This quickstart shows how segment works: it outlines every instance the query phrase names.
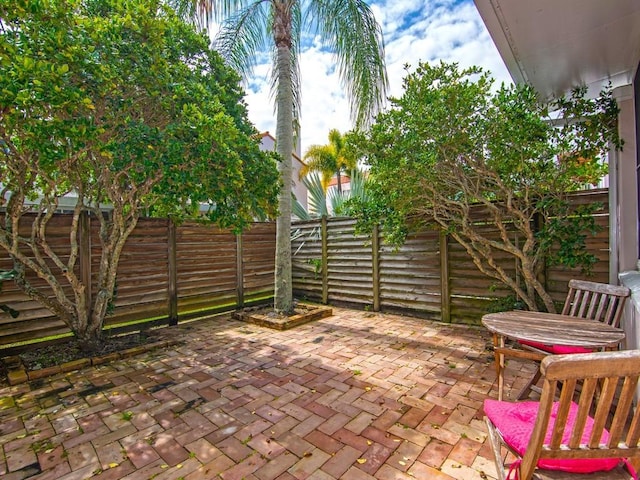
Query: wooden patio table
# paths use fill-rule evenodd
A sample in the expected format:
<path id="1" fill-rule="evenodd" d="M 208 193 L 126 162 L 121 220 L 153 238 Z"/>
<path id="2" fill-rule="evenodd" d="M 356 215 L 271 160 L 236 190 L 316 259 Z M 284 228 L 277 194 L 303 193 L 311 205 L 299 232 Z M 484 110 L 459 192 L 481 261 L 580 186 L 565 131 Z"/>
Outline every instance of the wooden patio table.
<path id="1" fill-rule="evenodd" d="M 483 316 L 482 323 L 493 335 L 494 353 L 498 384 L 498 400 L 503 399 L 505 356 L 541 361 L 548 353 L 511 348 L 505 346 L 505 339 L 530 341 L 550 345 L 575 346 L 589 348 L 595 350 L 606 350 L 617 349 L 619 345 L 625 338 L 625 334 L 623 330 L 598 321 L 566 315 L 538 312 L 515 310 L 488 314 Z"/>

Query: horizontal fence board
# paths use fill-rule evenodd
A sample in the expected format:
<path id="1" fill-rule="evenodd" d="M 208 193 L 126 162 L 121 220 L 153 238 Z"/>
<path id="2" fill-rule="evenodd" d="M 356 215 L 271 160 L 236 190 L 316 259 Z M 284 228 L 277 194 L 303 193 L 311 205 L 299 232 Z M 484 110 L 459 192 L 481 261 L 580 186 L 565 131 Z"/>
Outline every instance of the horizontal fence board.
<path id="1" fill-rule="evenodd" d="M 224 307 L 234 308 L 238 300 L 237 244 L 235 233 L 210 225 L 187 222 L 175 227 L 175 247 L 178 315 L 187 315 L 193 312 Z M 165 219 L 150 219 L 142 218 L 128 239 L 122 253 L 118 267 L 113 311 L 105 318 L 105 327 L 156 317 L 168 317 L 169 307 L 170 222 Z M 4 303 L 20 312 L 17 320 L 4 312 L 0 313 L 0 347 L 24 340 L 34 340 L 55 334 L 68 333 L 69 329 L 47 309 L 18 290 L 13 282 L 4 282 L 0 303 Z M 243 233 L 243 272 L 244 302 L 274 296 L 275 223 L 258 223 L 249 226 Z M 56 214 L 52 219 L 47 230 L 55 252 L 66 262 L 69 257 L 69 235 L 72 215 Z M 90 219 L 89 250 L 84 254 L 89 256 L 92 295 L 96 295 L 101 251 L 98 220 L 94 218 Z M 27 272 L 27 277 L 35 286 L 44 290 L 48 295 L 52 294 L 46 283 L 31 272 Z M 12 269 L 12 263 L 6 254 L 0 253 L 0 269 Z M 27 215 L 21 224 L 21 229 L 28 233 L 30 219 Z M 63 284 L 66 295 L 72 299 L 71 285 Z M 79 259 L 76 265 L 76 274 L 80 276 Z"/>
<path id="2" fill-rule="evenodd" d="M 440 232 L 433 228 L 409 236 L 405 244 L 398 248 L 381 241 L 377 252 L 372 251 L 372 238 L 355 233 L 355 220 L 347 218 L 328 218 L 327 223 L 326 258 L 323 258 L 322 228 L 320 220 L 298 221 L 292 224 L 292 271 L 294 292 L 297 297 L 322 300 L 326 288 L 327 300 L 367 306 L 373 305 L 376 290 L 380 309 L 400 309 L 429 314 L 430 318 L 439 319 L 444 302 L 448 302 L 452 322 L 478 324 L 480 317 L 496 304 L 496 300 L 510 295 L 509 289 L 479 271 L 464 248 L 451 239 L 447 241 L 448 297 L 442 296 Z M 275 223 L 256 223 L 243 230 L 240 241 L 233 232 L 194 222 L 187 222 L 175 227 L 175 272 L 178 316 L 236 305 L 241 293 L 243 302 L 272 297 L 274 285 Z M 170 299 L 170 222 L 165 219 L 148 219 L 142 218 L 126 243 L 118 269 L 114 312 L 106 318 L 106 326 L 151 317 L 168 316 Z M 601 208 L 594 217 L 601 230 L 594 236 L 586 239 L 587 250 L 598 258 L 589 277 L 578 269 L 549 266 L 545 273 L 548 290 L 556 302 L 561 302 L 566 294 L 568 281 L 574 277 L 607 283 L 609 274 L 608 193 L 605 189 L 574 194 L 570 201 L 575 205 L 598 204 Z M 14 319 L 4 312 L 0 313 L 0 346 L 16 342 L 69 331 L 51 312 L 19 291 L 13 282 L 4 282 L 0 301 L 21 312 L 19 318 Z M 47 228 L 53 248 L 63 262 L 69 261 L 70 214 L 55 214 Z M 101 251 L 98 219 L 90 220 L 89 251 L 93 296 L 96 292 L 96 285 Z M 473 215 L 485 232 L 498 238 L 500 233 L 486 218 L 488 207 L 475 208 Z M 509 272 L 514 272 L 515 263 L 507 253 L 496 253 L 495 260 Z M 43 280 L 29 272 L 26 278 L 49 295 L 53 293 Z M 6 254 L 0 254 L 0 269 L 12 269 L 12 263 Z M 29 234 L 31 221 L 27 215 L 20 225 L 22 234 Z M 62 281 L 65 294 L 72 295 L 71 286 Z M 81 276 L 79 258 L 74 267 L 74 274 Z M 61 273 L 48 261 L 58 279 Z M 515 243 L 518 232 L 509 232 Z M 323 274 L 328 282 L 323 286 Z"/>
<path id="3" fill-rule="evenodd" d="M 478 324 L 481 317 L 500 302 L 505 305 L 504 298 L 513 294 L 510 289 L 497 280 L 486 276 L 478 269 L 464 247 L 451 239 L 447 242 L 448 298 L 442 295 L 440 232 L 436 229 L 428 229 L 409 236 L 405 244 L 397 248 L 381 241 L 375 258 L 371 249 L 372 241 L 367 236 L 355 234 L 355 220 L 346 218 L 328 218 L 327 223 L 327 257 L 323 259 L 320 219 L 293 223 L 292 255 L 293 285 L 295 294 L 306 298 L 323 299 L 322 267 L 327 269 L 327 300 L 369 304 L 372 300 L 376 280 L 372 278 L 376 260 L 379 274 L 377 282 L 380 309 L 390 308 L 432 313 L 432 318 L 438 318 L 444 302 L 448 302 L 452 322 Z M 581 270 L 552 267 L 546 268 L 546 283 L 553 298 L 562 300 L 566 294 L 568 281 L 572 278 L 587 278 L 604 283 L 608 282 L 609 257 L 608 216 L 608 190 L 594 190 L 571 195 L 570 202 L 574 205 L 597 204 L 600 208 L 594 216 L 596 224 L 602 228 L 595 236 L 588 236 L 586 242 L 587 250 L 598 259 L 589 278 Z M 492 238 L 499 239 L 501 234 L 488 215 L 490 206 L 480 206 L 473 209 L 472 216 L 483 232 Z M 494 252 L 495 261 L 508 273 L 515 274 L 516 262 L 507 252 Z M 505 224 L 509 238 L 516 244 L 522 241 L 511 225 Z"/>

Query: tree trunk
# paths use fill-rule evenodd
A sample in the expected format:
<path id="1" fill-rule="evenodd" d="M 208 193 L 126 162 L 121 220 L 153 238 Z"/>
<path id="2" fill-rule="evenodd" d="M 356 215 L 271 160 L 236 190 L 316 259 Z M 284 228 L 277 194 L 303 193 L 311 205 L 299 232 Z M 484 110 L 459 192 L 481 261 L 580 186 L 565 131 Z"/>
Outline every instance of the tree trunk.
<path id="1" fill-rule="evenodd" d="M 92 329 L 89 322 L 85 322 L 87 328 L 74 332 L 80 348 L 83 352 L 92 355 L 99 352 L 103 345 L 102 330 L 101 325 L 94 325 Z"/>
<path id="2" fill-rule="evenodd" d="M 291 215 L 292 203 L 291 198 L 293 135 L 293 106 L 294 102 L 293 93 L 291 55 L 291 18 L 289 1 L 275 2 L 276 12 L 274 20 L 274 37 L 277 50 L 277 93 L 276 97 L 277 113 L 276 138 L 276 150 L 281 158 L 278 167 L 283 185 L 279 195 L 279 214 L 277 219 L 276 228 L 275 277 L 274 307 L 277 312 L 290 313 L 293 309 L 291 250 Z"/>

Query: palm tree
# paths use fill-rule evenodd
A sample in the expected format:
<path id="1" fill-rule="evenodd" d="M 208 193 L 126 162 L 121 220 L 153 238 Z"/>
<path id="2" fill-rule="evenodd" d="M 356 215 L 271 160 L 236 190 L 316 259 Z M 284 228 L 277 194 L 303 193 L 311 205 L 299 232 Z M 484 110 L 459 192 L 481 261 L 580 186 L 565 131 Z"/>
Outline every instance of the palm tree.
<path id="1" fill-rule="evenodd" d="M 367 173 L 355 167 L 349 174 L 350 180 L 350 189 L 343 192 L 331 191 L 328 196 L 321 178 L 315 171 L 301 179 L 309 193 L 309 204 L 307 209 L 303 206 L 294 197 L 292 206 L 294 216 L 301 220 L 309 220 L 313 218 L 319 218 L 323 216 L 340 215 L 349 215 L 350 211 L 349 200 L 356 199 L 365 204 L 369 197 L 366 187 L 368 179 Z M 332 207 L 329 209 L 328 203 Z"/>
<path id="2" fill-rule="evenodd" d="M 279 213 L 276 226 L 275 311 L 288 313 L 293 310 L 291 266 L 291 243 L 290 239 L 292 204 L 291 194 L 292 156 L 294 149 L 294 126 L 298 121 L 300 108 L 299 58 L 302 27 L 315 32 L 320 40 L 335 53 L 340 77 L 350 99 L 353 119 L 357 128 L 368 124 L 384 103 L 388 86 L 381 29 L 368 5 L 362 0 L 238 0 L 234 1 L 192 0 L 193 10 L 204 24 L 208 25 L 214 20 L 223 23 L 214 43 L 215 47 L 245 79 L 249 77 L 260 53 L 268 50 L 272 51 L 272 90 L 275 94 L 277 152 L 281 158 L 279 165 L 282 187 L 279 197 Z"/>
<path id="3" fill-rule="evenodd" d="M 345 144 L 345 137 L 336 129 L 331 129 L 328 136 L 329 140 L 329 144 L 325 145 L 313 145 L 308 148 L 304 156 L 306 163 L 300 171 L 300 177 L 302 178 L 310 172 L 319 172 L 322 177 L 322 185 L 326 192 L 333 176 L 336 175 L 337 181 L 337 189 L 338 193 L 342 193 L 341 180 L 341 173 L 356 168 L 357 161 L 354 156 L 348 154 Z"/>

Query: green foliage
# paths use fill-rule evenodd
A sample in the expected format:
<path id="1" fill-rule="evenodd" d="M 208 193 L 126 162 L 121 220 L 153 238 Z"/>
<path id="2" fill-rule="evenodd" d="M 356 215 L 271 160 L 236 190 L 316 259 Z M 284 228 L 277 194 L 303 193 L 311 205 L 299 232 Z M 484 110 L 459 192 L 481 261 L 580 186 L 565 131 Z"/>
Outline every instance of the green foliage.
<path id="1" fill-rule="evenodd" d="M 178 218 L 196 215 L 200 201 L 209 203 L 208 218 L 224 225 L 240 225 L 255 217 L 274 213 L 277 178 L 273 159 L 259 151 L 254 128 L 248 122 L 237 75 L 208 46 L 208 40 L 153 0 L 99 0 L 48 2 L 2 1 L 1 9 L 4 32 L 0 39 L 1 65 L 0 86 L 3 109 L 1 139 L 5 146 L 7 167 L 2 169 L 2 183 L 10 190 L 25 188 L 27 195 L 63 195 L 71 191 L 81 192 L 88 204 L 119 203 L 120 192 L 104 188 L 104 167 L 108 166 L 111 180 L 119 183 L 120 190 L 145 185 L 144 194 L 135 199 L 135 203 L 120 208 L 145 208 L 159 215 L 171 214 Z M 24 163 L 36 171 L 25 176 Z"/>
<path id="2" fill-rule="evenodd" d="M 311 172 L 318 172 L 321 174 L 323 190 L 327 191 L 331 180 L 334 175 L 337 177 L 338 182 L 337 189 L 339 193 L 342 193 L 340 177 L 343 172 L 356 169 L 357 159 L 354 155 L 350 155 L 351 151 L 346 148 L 346 138 L 336 129 L 331 129 L 328 136 L 329 143 L 325 145 L 311 145 L 307 150 L 304 157 L 306 163 L 300 171 L 300 177 L 303 177 Z"/>
<path id="3" fill-rule="evenodd" d="M 322 270 L 322 259 L 320 258 L 313 258 L 308 260 L 308 263 L 313 266 L 314 270 L 314 279 L 318 279 L 320 274 Z"/>
<path id="4" fill-rule="evenodd" d="M 357 205 L 366 204 L 367 195 L 366 188 L 367 177 L 364 172 L 356 168 L 350 171 L 349 176 L 351 189 L 339 192 L 333 189 L 326 193 L 321 176 L 317 173 L 313 172 L 304 177 L 302 181 L 308 191 L 308 211 L 296 199 L 293 204 L 293 212 L 296 217 L 302 220 L 334 215 L 339 216 L 349 216 L 353 205 Z M 327 208 L 329 203 L 331 209 Z"/>
<path id="5" fill-rule="evenodd" d="M 594 255 L 589 253 L 586 248 L 587 237 L 596 235 L 603 228 L 594 222 L 594 214 L 603 207 L 599 204 L 579 205 L 570 209 L 565 202 L 558 202 L 554 209 L 555 216 L 547 218 L 546 222 L 540 226 L 536 234 L 540 249 L 547 253 L 547 258 L 548 265 L 560 265 L 570 268 L 581 268 L 585 274 L 589 274 L 597 259 Z"/>
<path id="6" fill-rule="evenodd" d="M 547 104 L 540 103 L 532 88 L 523 85 L 494 88 L 492 78 L 479 68 L 459 69 L 457 64 L 421 65 L 405 77 L 403 97 L 391 99 L 393 108 L 377 117 L 375 124 L 355 144 L 371 168 L 371 200 L 358 206 L 361 228 L 381 221 L 388 241 L 402 242 L 410 229 L 436 224 L 462 244 L 480 270 L 510 287 L 529 308 L 536 309 L 540 297 L 548 309 L 553 310 L 552 302 L 537 278 L 546 264 L 555 263 L 588 270 L 596 259 L 584 250 L 586 236 L 596 228 L 590 211 L 584 208 L 570 208 L 566 193 L 597 183 L 608 170 L 603 160 L 611 143 L 621 148 L 616 126 L 617 107 L 608 88 L 595 100 L 585 99 L 585 89 L 577 88 L 568 96 Z M 515 257 L 515 275 L 501 265 L 499 259 L 505 254 Z M 494 236 L 487 235 L 487 225 L 481 218 L 493 226 Z"/>
<path id="7" fill-rule="evenodd" d="M 316 173 L 311 173 L 303 178 L 302 181 L 308 192 L 308 210 L 305 209 L 296 198 L 293 204 L 293 212 L 299 219 L 304 220 L 312 218 L 318 218 L 329 214 L 326 191 L 323 186 L 321 177 Z"/>
<path id="8" fill-rule="evenodd" d="M 239 228 L 256 217 L 275 215 L 279 180 L 274 156 L 260 151 L 255 128 L 249 123 L 238 76 L 209 46 L 209 40 L 158 0 L 64 0 L 56 1 L 0 0 L 0 142 L 3 158 L 0 164 L 1 205 L 8 211 L 0 230 L 0 244 L 14 260 L 17 286 L 58 315 L 84 341 L 95 343 L 114 294 L 116 269 L 124 243 L 142 214 L 170 215 L 177 221 L 191 217 L 200 218 L 200 204 L 207 204 L 206 218 L 226 227 Z M 78 246 L 76 240 L 80 216 L 88 210 L 99 224 L 101 255 L 92 305 L 84 305 L 86 285 L 77 276 Z M 76 200 L 69 252 L 61 256 L 47 244 L 47 224 L 63 196 Z M 16 233 L 26 200 L 36 200 L 34 226 L 30 236 L 22 237 Z M 29 283 L 26 271 L 30 269 L 47 282 L 54 296 Z M 108 218 L 101 213 L 100 206 L 107 204 L 111 210 Z"/>
<path id="9" fill-rule="evenodd" d="M 129 411 L 124 411 L 126 412 L 122 412 L 121 416 L 123 421 L 131 421 L 134 415 L 133 412 Z"/>
<path id="10" fill-rule="evenodd" d="M 276 109 L 276 149 L 280 157 L 279 170 L 283 184 L 278 200 L 279 212 L 276 225 L 277 235 L 275 262 L 274 309 L 279 312 L 293 313 L 291 254 L 290 249 L 292 201 L 290 178 L 292 174 L 291 154 L 294 150 L 294 133 L 300 123 L 300 71 L 299 56 L 303 33 L 310 33 L 318 43 L 336 56 L 335 68 L 346 91 L 351 108 L 352 118 L 358 126 L 368 125 L 384 104 L 388 85 L 384 56 L 384 44 L 381 30 L 369 5 L 361 0 L 320 1 L 278 0 L 217 1 L 213 0 L 167 0 L 176 6 L 182 14 L 194 17 L 203 25 L 222 24 L 214 42 L 215 48 L 222 53 L 228 64 L 237 69 L 245 80 L 249 80 L 257 59 L 270 52 L 272 60 L 272 88 Z"/>
<path id="11" fill-rule="evenodd" d="M 525 309 L 526 305 L 514 295 L 509 295 L 505 297 L 494 297 L 487 309 L 488 313 L 493 313 L 514 310 L 521 310 Z"/>

